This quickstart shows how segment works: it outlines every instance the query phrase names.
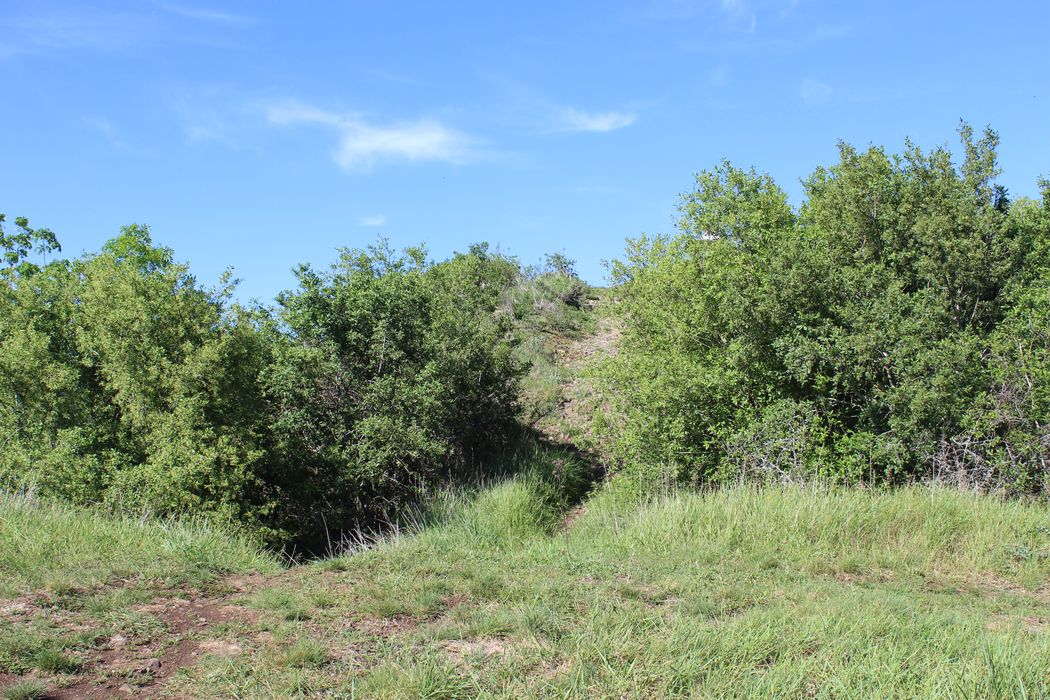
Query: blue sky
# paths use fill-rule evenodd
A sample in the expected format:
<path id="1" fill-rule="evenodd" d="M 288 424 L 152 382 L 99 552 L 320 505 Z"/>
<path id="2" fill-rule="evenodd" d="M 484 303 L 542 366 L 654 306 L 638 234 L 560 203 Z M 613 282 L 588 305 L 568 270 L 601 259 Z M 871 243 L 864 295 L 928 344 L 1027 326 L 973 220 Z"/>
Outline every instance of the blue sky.
<path id="1" fill-rule="evenodd" d="M 530 263 L 551 251 L 565 251 L 589 281 L 603 280 L 602 261 L 620 255 L 625 237 L 671 231 L 677 194 L 691 187 L 692 174 L 724 158 L 770 172 L 798 203 L 801 177 L 834 159 L 837 139 L 898 149 L 906 135 L 924 147 L 953 144 L 959 118 L 1000 131 L 1002 180 L 1014 196 L 1035 195 L 1037 176 L 1050 173 L 1050 2 L 824 2 L 817 0 L 653 0 L 649 2 L 223 2 L 208 0 L 72 3 L 6 1 L 0 8 L 0 80 L 6 99 L 0 115 L 0 210 L 55 230 L 69 255 L 96 249 L 128 223 L 144 223 L 207 283 L 229 265 L 243 281 L 240 296 L 267 301 L 294 282 L 289 269 L 298 261 L 329 265 L 338 246 L 363 246 L 383 234 L 399 247 L 425 241 L 436 259 L 484 239 Z"/>

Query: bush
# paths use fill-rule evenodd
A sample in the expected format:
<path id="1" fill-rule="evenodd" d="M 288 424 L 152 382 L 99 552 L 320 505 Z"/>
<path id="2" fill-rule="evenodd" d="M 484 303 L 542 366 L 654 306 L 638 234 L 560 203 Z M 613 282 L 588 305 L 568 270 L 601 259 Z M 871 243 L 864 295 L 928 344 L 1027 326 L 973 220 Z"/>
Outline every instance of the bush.
<path id="1" fill-rule="evenodd" d="M 8 486 L 31 481 L 41 491 L 77 503 L 99 503 L 169 513 L 192 511 L 220 513 L 255 527 L 263 527 L 269 505 L 262 478 L 265 422 L 256 377 L 268 361 L 268 348 L 247 311 L 228 305 L 230 285 L 211 290 L 200 288 L 185 266 L 174 262 L 171 250 L 153 246 L 147 228 L 132 225 L 95 255 L 9 274 L 0 290 L 0 421 L 7 429 L 6 448 L 0 456 L 0 476 Z"/>
<path id="2" fill-rule="evenodd" d="M 299 289 L 281 295 L 277 313 L 231 304 L 233 284 L 226 276 L 217 289 L 202 288 L 169 249 L 153 245 L 147 227 L 129 226 L 98 254 L 39 266 L 27 262 L 31 253 L 58 249 L 52 233 L 35 232 L 19 219 L 19 235 L 0 236 L 6 264 L 0 279 L 0 486 L 11 488 L 29 483 L 40 492 L 80 504 L 104 503 L 121 510 L 217 515 L 243 525 L 274 544 L 317 542 L 329 531 L 368 526 L 509 437 L 520 367 L 513 357 L 507 319 L 494 312 L 503 292 L 518 276 L 517 263 L 478 246 L 441 264 L 426 263 L 421 250 L 397 256 L 385 247 L 345 252 L 331 273 L 319 274 L 305 266 L 298 268 Z"/>
<path id="3" fill-rule="evenodd" d="M 588 298 L 593 298 L 594 290 L 577 276 L 574 267 L 574 261 L 559 253 L 547 255 L 544 266 L 530 266 L 520 272 L 515 283 L 506 290 L 502 305 L 503 311 L 515 319 L 519 328 L 524 331 L 527 339 L 546 333 L 576 335 L 590 317 L 582 310 Z"/>
<path id="4" fill-rule="evenodd" d="M 839 163 L 818 170 L 805 181 L 806 199 L 796 212 L 770 177 L 724 164 L 697 176 L 697 188 L 681 198 L 678 235 L 634 240 L 612 273 L 621 286 L 617 310 L 625 326 L 621 353 L 603 371 L 609 396 L 624 420 L 614 440 L 622 462 L 647 479 L 717 482 L 755 474 L 782 479 L 807 475 L 844 481 L 892 481 L 933 477 L 1027 492 L 1045 488 L 1050 441 L 1045 427 L 1050 416 L 1046 313 L 1050 278 L 1050 184 L 1043 183 L 1044 201 L 1011 200 L 995 182 L 997 134 L 989 130 L 979 139 L 963 124 L 964 159 L 957 168 L 944 148 L 925 153 L 911 144 L 898 156 L 873 147 L 863 152 L 841 143 Z"/>
<path id="5" fill-rule="evenodd" d="M 523 369 L 513 360 L 508 319 L 494 313 L 503 290 L 517 276 L 516 264 L 479 246 L 440 264 L 426 264 L 422 250 L 413 250 L 399 256 L 382 246 L 363 251 L 345 251 L 331 273 L 321 275 L 304 266 L 298 269 L 300 289 L 280 296 L 280 335 L 273 364 L 263 378 L 272 414 L 277 461 L 282 465 L 281 483 L 290 496 L 282 502 L 280 519 L 316 533 L 327 524 L 338 528 L 392 517 L 398 508 L 420 497 L 437 482 L 470 468 L 476 458 L 499 446 L 512 432 L 517 383 Z"/>

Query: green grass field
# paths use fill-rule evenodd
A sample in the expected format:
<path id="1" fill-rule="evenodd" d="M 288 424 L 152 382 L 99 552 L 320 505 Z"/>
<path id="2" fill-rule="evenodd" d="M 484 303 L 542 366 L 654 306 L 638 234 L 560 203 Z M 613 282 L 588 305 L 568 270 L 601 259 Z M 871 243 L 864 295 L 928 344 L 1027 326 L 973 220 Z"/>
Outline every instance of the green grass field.
<path id="1" fill-rule="evenodd" d="M 549 471 L 531 471 L 470 493 L 446 493 L 415 528 L 357 553 L 284 569 L 243 542 L 201 524 L 141 524 L 8 498 L 0 503 L 0 569 L 5 602 L 0 639 L 0 661 L 13 693 L 66 686 L 83 693 L 102 689 L 93 656 L 116 634 L 158 656 L 157 644 L 190 638 L 195 654 L 189 663 L 151 683 L 128 671 L 117 681 L 139 681 L 132 690 L 163 697 L 558 698 L 788 698 L 1050 698 L 1050 507 L 919 487 L 891 492 L 743 487 L 706 493 L 681 493 L 641 503 L 601 490 L 565 520 L 565 502 L 551 497 Z M 179 635 L 157 599 L 231 610 Z M 33 601 L 27 613 L 9 601 Z"/>

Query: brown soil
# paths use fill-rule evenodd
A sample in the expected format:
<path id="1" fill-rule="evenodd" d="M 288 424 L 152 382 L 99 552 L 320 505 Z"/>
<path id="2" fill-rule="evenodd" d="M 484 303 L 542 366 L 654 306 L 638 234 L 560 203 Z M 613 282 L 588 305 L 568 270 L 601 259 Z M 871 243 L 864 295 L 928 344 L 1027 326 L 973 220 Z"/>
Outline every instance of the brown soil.
<path id="1" fill-rule="evenodd" d="M 164 624 L 164 631 L 145 640 L 139 639 L 131 641 L 120 635 L 97 640 L 94 648 L 80 658 L 84 664 L 77 675 L 59 678 L 30 675 L 0 674 L 0 690 L 34 677 L 50 686 L 46 697 L 55 700 L 81 700 L 111 698 L 138 698 L 175 697 L 165 691 L 165 683 L 178 669 L 193 666 L 201 655 L 212 654 L 231 656 L 239 652 L 239 645 L 215 641 L 199 642 L 208 629 L 225 623 L 253 619 L 254 613 L 231 603 L 229 596 L 206 596 L 195 590 L 186 590 L 173 597 L 159 597 L 147 604 L 134 607 L 138 611 L 156 616 Z M 43 608 L 33 603 L 34 597 L 25 596 L 3 607 L 4 616 L 13 621 L 21 620 L 27 622 L 34 614 L 43 613 Z M 249 589 L 238 581 L 227 581 L 225 587 L 241 591 Z M 251 582 L 257 584 L 266 579 L 260 576 Z"/>
<path id="2" fill-rule="evenodd" d="M 586 504 L 581 504 L 568 511 L 562 520 L 560 527 L 563 532 L 570 530 L 577 520 L 581 518 L 586 512 Z"/>
<path id="3" fill-rule="evenodd" d="M 510 647 L 511 642 L 507 640 L 488 637 L 471 640 L 446 640 L 442 645 L 445 652 L 457 660 L 461 660 L 474 656 L 481 656 L 487 658 L 493 656 L 503 656 Z"/>
<path id="4" fill-rule="evenodd" d="M 598 320 L 596 332 L 576 339 L 561 338 L 555 342 L 555 352 L 561 364 L 569 370 L 573 378 L 562 387 L 560 403 L 555 415 L 549 416 L 535 426 L 543 436 L 555 443 L 573 443 L 574 435 L 589 435 L 592 413 L 597 394 L 592 379 L 582 376 L 585 370 L 603 357 L 617 355 L 621 331 L 614 319 L 606 317 Z"/>
<path id="5" fill-rule="evenodd" d="M 419 624 L 415 619 L 405 615 L 400 615 L 390 618 L 365 617 L 352 623 L 353 627 L 372 637 L 388 637 L 398 634 L 409 632 L 417 628 Z"/>

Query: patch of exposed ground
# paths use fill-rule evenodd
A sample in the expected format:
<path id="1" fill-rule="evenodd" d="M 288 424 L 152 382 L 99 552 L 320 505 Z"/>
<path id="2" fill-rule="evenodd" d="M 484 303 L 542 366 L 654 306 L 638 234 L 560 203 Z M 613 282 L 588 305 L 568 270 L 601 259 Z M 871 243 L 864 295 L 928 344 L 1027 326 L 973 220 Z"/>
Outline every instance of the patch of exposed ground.
<path id="1" fill-rule="evenodd" d="M 558 337 L 554 341 L 554 350 L 560 364 L 566 369 L 569 379 L 561 388 L 561 393 L 556 411 L 537 422 L 536 429 L 551 442 L 562 444 L 582 444 L 594 447 L 597 443 L 597 436 L 593 434 L 592 417 L 599 400 L 595 381 L 586 371 L 602 358 L 617 355 L 621 329 L 615 319 L 605 316 L 598 319 L 595 332 L 575 338 Z"/>
<path id="2" fill-rule="evenodd" d="M 478 639 L 468 640 L 455 639 L 443 641 L 442 648 L 447 654 L 458 660 L 479 656 L 485 658 L 504 655 L 511 646 L 511 640 L 488 637 Z"/>
<path id="3" fill-rule="evenodd" d="M 418 627 L 418 622 L 409 616 L 403 614 L 388 618 L 366 617 L 356 621 L 352 626 L 368 635 L 375 637 L 388 637 L 409 632 Z"/>
<path id="4" fill-rule="evenodd" d="M 992 631 L 1003 631 L 1013 629 L 1020 629 L 1031 634 L 1046 633 L 1050 628 L 1050 618 L 1030 616 L 1004 615 L 996 615 L 987 623 L 986 628 Z"/>
<path id="5" fill-rule="evenodd" d="M 582 503 L 571 509 L 566 513 L 561 522 L 560 527 L 563 532 L 571 529 L 576 522 L 586 514 L 586 504 Z"/>
<path id="6" fill-rule="evenodd" d="M 32 678 L 43 683 L 48 687 L 46 697 L 55 700 L 81 700 L 111 698 L 144 698 L 167 697 L 165 682 L 179 669 L 194 665 L 201 656 L 211 654 L 228 657 L 240 654 L 240 645 L 233 641 L 203 639 L 211 629 L 232 623 L 250 621 L 256 613 L 233 602 L 229 594 L 212 595 L 191 589 L 167 591 L 173 595 L 159 596 L 144 604 L 130 606 L 128 611 L 140 614 L 158 622 L 157 632 L 148 634 L 110 633 L 85 614 L 70 613 L 56 608 L 54 596 L 47 592 L 25 595 L 0 605 L 4 621 L 27 632 L 35 622 L 56 625 L 68 632 L 96 633 L 94 644 L 89 648 L 75 650 L 79 668 L 76 673 L 46 674 L 34 671 L 23 674 L 0 673 L 0 690 Z M 248 590 L 233 579 L 224 582 L 223 589 Z M 262 585 L 266 579 L 260 575 L 251 580 L 254 585 Z M 83 591 L 82 595 L 106 593 L 104 588 L 93 592 Z"/>

